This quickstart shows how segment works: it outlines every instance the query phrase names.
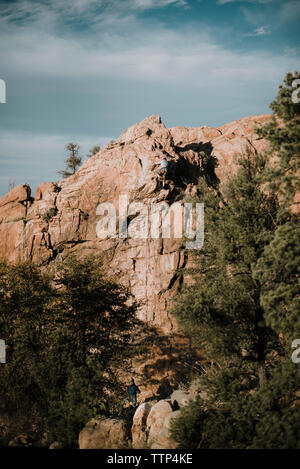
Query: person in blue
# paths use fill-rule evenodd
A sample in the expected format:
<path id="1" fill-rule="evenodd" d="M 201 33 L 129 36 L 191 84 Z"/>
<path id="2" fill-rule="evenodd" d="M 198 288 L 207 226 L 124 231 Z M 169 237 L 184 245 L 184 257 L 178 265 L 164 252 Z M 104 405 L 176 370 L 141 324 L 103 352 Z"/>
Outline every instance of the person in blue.
<path id="1" fill-rule="evenodd" d="M 141 391 L 139 389 L 135 382 L 133 378 L 131 379 L 131 383 L 127 388 L 128 394 L 128 398 L 124 399 L 123 404 L 123 405 L 127 402 L 129 401 L 132 402 L 134 408 L 137 404 L 137 393 Z"/>

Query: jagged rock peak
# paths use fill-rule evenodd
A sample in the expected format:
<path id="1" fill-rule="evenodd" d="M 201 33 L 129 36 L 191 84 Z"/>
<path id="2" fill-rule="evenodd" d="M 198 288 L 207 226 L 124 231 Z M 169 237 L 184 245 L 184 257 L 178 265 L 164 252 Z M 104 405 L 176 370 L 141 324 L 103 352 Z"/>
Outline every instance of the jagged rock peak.
<path id="1" fill-rule="evenodd" d="M 164 124 L 163 124 L 159 115 L 151 115 L 140 122 L 133 125 L 126 129 L 120 136 L 118 142 L 121 143 L 130 143 L 134 141 L 138 138 L 142 137 L 146 135 L 151 136 L 160 136 L 163 134 L 169 135 L 169 131 L 166 128 Z"/>

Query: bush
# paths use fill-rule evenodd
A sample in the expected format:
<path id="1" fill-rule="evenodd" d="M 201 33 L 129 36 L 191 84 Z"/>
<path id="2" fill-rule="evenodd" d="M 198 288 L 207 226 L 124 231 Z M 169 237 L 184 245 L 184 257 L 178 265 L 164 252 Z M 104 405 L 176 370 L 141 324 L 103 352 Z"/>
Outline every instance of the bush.
<path id="1" fill-rule="evenodd" d="M 42 215 L 43 220 L 47 222 L 48 222 L 56 215 L 58 210 L 57 209 L 55 206 L 54 208 L 50 208 L 46 213 Z"/>

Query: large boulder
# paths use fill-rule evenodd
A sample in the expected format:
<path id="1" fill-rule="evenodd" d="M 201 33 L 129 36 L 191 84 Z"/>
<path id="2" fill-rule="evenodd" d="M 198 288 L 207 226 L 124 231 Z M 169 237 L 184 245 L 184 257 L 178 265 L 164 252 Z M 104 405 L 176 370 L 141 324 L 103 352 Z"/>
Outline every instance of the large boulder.
<path id="1" fill-rule="evenodd" d="M 0 201 L 0 207 L 2 210 L 2 208 L 11 204 L 24 203 L 30 200 L 31 192 L 31 190 L 28 184 L 22 184 L 24 185 L 20 185 L 16 186 L 12 189 L 6 194 L 4 195 Z"/>
<path id="2" fill-rule="evenodd" d="M 145 402 L 139 406 L 134 415 L 133 420 L 133 424 L 131 429 L 132 439 L 132 447 L 136 449 L 141 448 L 145 448 L 147 441 L 146 427 L 147 419 L 152 407 L 151 403 Z"/>
<path id="3" fill-rule="evenodd" d="M 31 203 L 31 192 L 30 187 L 26 184 L 16 186 L 1 199 L 0 200 L 0 257 L 5 257 L 12 261 L 19 261 L 21 257 L 19 252 L 18 245 L 23 235 L 29 207 Z"/>
<path id="4" fill-rule="evenodd" d="M 79 435 L 79 449 L 119 449 L 125 447 L 130 439 L 130 435 L 127 424 L 123 419 L 110 419 L 99 418 L 97 419 L 93 419 L 87 423 L 85 427 L 81 431 Z"/>
<path id="5" fill-rule="evenodd" d="M 0 201 L 0 223 L 14 221 L 26 218 L 27 212 L 28 207 L 31 201 L 31 196 L 30 198 L 31 191 L 30 187 L 26 184 L 22 185 L 19 185 L 15 187 L 3 197 Z"/>
<path id="6" fill-rule="evenodd" d="M 161 400 L 154 405 L 151 409 L 147 418 L 146 425 L 147 440 L 148 444 L 152 446 L 157 440 L 161 431 L 163 428 L 166 417 L 171 414 L 173 410 L 170 403 L 164 400 Z"/>
<path id="7" fill-rule="evenodd" d="M 172 423 L 180 414 L 180 410 L 178 410 L 168 414 L 164 420 L 163 425 L 160 432 L 157 435 L 154 441 L 152 441 L 151 448 L 152 449 L 175 449 L 178 447 L 178 443 L 174 441 L 172 437 L 171 438 L 170 428 Z"/>
<path id="8" fill-rule="evenodd" d="M 170 428 L 172 421 L 180 415 L 180 410 L 173 411 L 171 403 L 171 400 L 161 400 L 155 404 L 147 403 L 140 405 L 135 414 L 133 419 L 133 423 L 131 431 L 132 435 L 132 446 L 136 449 L 140 448 L 163 449 L 173 449 L 177 447 L 177 443 L 172 438 L 170 432 Z"/>

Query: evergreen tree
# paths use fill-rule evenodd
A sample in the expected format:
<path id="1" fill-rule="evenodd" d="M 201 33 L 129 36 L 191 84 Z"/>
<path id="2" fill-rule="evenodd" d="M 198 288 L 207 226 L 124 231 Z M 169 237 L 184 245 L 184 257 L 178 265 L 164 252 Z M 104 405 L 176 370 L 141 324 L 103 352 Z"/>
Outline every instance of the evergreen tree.
<path id="1" fill-rule="evenodd" d="M 0 261 L 0 336 L 4 339 L 7 346 L 6 364 L 0 367 L 0 402 L 1 412 L 12 416 L 15 422 L 15 433 L 21 433 L 41 424 L 40 407 L 43 399 L 41 391 L 36 378 L 36 364 L 40 361 L 41 344 L 45 337 L 45 329 L 49 312 L 48 308 L 52 300 L 54 292 L 47 275 L 41 273 L 37 267 L 28 261 L 18 265 L 9 264 L 5 261 Z"/>
<path id="2" fill-rule="evenodd" d="M 102 363 L 110 362 L 118 359 L 121 351 L 130 340 L 136 307 L 134 303 L 129 304 L 130 296 L 127 290 L 108 278 L 104 273 L 101 260 L 94 257 L 88 256 L 79 260 L 70 255 L 58 268 L 56 282 L 61 288 L 57 304 L 56 319 L 59 324 L 68 324 L 68 331 L 76 348 L 78 354 L 84 361 L 89 354 L 91 348 L 97 348 L 97 354 Z"/>
<path id="3" fill-rule="evenodd" d="M 239 160 L 240 169 L 227 185 L 223 199 L 217 196 L 206 188 L 202 191 L 205 204 L 205 239 L 203 251 L 198 254 L 193 273 L 195 284 L 183 293 L 174 310 L 183 328 L 192 338 L 195 345 L 205 348 L 206 354 L 211 361 L 211 366 L 200 380 L 201 386 L 207 389 L 209 398 L 204 402 L 199 399 L 185 409 L 173 426 L 173 436 L 184 448 L 299 448 L 300 434 L 299 408 L 298 403 L 300 376 L 299 366 L 291 361 L 291 340 L 299 336 L 299 267 L 300 263 L 299 238 L 299 216 L 294 208 L 299 186 L 299 105 L 291 100 L 292 81 L 300 76 L 287 74 L 284 87 L 280 87 L 278 96 L 271 106 L 275 113 L 271 122 L 257 132 L 270 142 L 270 152 L 264 155 L 246 155 Z"/>
<path id="4" fill-rule="evenodd" d="M 66 168 L 65 170 L 58 171 L 58 173 L 62 175 L 64 179 L 65 178 L 68 177 L 75 173 L 77 169 L 80 165 L 82 161 L 82 159 L 79 155 L 79 145 L 71 142 L 72 143 L 70 143 L 66 145 L 66 149 L 69 153 L 69 157 L 65 160 Z"/>
<path id="5" fill-rule="evenodd" d="M 255 272 L 256 277 L 263 285 L 263 291 L 261 297 L 261 303 L 264 309 L 266 321 L 278 334 L 282 334 L 288 348 L 293 339 L 300 337 L 300 301 L 299 297 L 300 285 L 300 222 L 299 215 L 300 207 L 298 202 L 300 190 L 300 103 L 296 103 L 292 98 L 294 80 L 299 79 L 300 73 L 287 73 L 283 86 L 280 86 L 277 97 L 271 104 L 274 114 L 272 121 L 256 131 L 269 141 L 271 154 L 276 156 L 265 172 L 263 179 L 267 187 L 277 191 L 280 202 L 280 208 L 277 219 L 277 227 L 271 242 L 265 249 L 257 264 Z"/>
<path id="6" fill-rule="evenodd" d="M 98 153 L 98 151 L 99 153 L 101 149 L 100 145 L 98 145 L 94 146 L 91 150 L 90 148 L 88 155 L 87 153 L 87 157 L 91 157 Z"/>
<path id="7" fill-rule="evenodd" d="M 262 371 L 267 351 L 267 344 L 275 339 L 264 321 L 263 312 L 260 303 L 260 284 L 253 279 L 253 267 L 261 254 L 274 228 L 274 219 L 276 215 L 276 200 L 272 194 L 266 195 L 260 189 L 260 176 L 265 164 L 265 159 L 258 155 L 252 155 L 249 149 L 239 161 L 240 169 L 235 177 L 228 183 L 224 193 L 226 205 L 220 206 L 220 197 L 206 188 L 205 182 L 201 184 L 202 195 L 201 199 L 205 204 L 205 230 L 204 253 L 200 252 L 197 261 L 197 267 L 194 271 L 194 275 L 197 280 L 196 285 L 191 286 L 176 306 L 174 312 L 187 332 L 191 333 L 198 347 L 205 347 L 207 357 L 216 360 L 231 360 L 238 362 L 256 363 L 258 368 Z"/>
<path id="8" fill-rule="evenodd" d="M 0 335 L 8 346 L 7 363 L 0 368 L 0 403 L 2 412 L 7 413 L 16 423 L 16 433 L 27 431 L 32 434 L 32 426 L 41 433 L 46 430 L 54 440 L 58 440 L 68 447 L 76 445 L 79 431 L 89 419 L 100 414 L 110 414 L 118 411 L 120 384 L 114 369 L 118 366 L 122 368 L 135 349 L 131 346 L 133 339 L 133 329 L 136 324 L 135 315 L 136 306 L 125 289 L 117 285 L 106 276 L 99 259 L 91 257 L 80 260 L 70 257 L 58 268 L 54 282 L 29 261 L 15 266 L 4 262 L 0 263 Z"/>
<path id="9" fill-rule="evenodd" d="M 280 208 L 279 215 L 282 216 L 289 208 L 296 210 L 297 202 L 295 198 L 297 192 L 299 195 L 300 186 L 300 103 L 294 102 L 292 95 L 295 90 L 293 86 L 294 81 L 300 78 L 300 72 L 288 73 L 285 78 L 283 85 L 279 86 L 279 91 L 277 97 L 270 105 L 274 113 L 270 122 L 266 124 L 261 128 L 256 129 L 257 134 L 268 141 L 270 146 L 269 154 L 272 158 L 270 163 L 264 174 L 264 180 L 269 188 L 276 192 L 280 200 Z"/>
<path id="10" fill-rule="evenodd" d="M 289 351 L 293 340 L 300 337 L 300 299 L 299 295 L 300 287 L 300 224 L 295 218 L 293 221 L 289 221 L 278 227 L 271 242 L 265 249 L 262 255 L 258 261 L 254 273 L 255 277 L 262 284 L 261 299 L 261 304 L 264 311 L 264 317 L 267 323 L 285 342 Z"/>

